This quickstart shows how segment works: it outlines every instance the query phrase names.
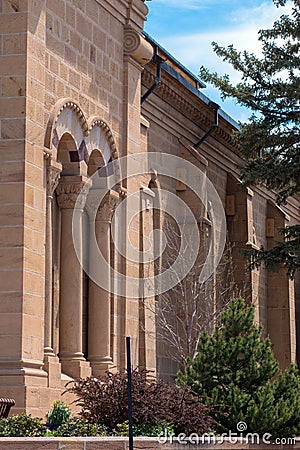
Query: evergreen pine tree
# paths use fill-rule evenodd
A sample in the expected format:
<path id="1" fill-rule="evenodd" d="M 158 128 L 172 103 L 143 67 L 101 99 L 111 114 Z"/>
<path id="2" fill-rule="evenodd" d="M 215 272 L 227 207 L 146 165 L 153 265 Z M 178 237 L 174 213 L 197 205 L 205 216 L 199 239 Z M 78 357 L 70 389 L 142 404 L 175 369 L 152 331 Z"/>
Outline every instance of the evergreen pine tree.
<path id="1" fill-rule="evenodd" d="M 237 423 L 243 421 L 247 423 L 247 432 L 269 433 L 273 436 L 290 436 L 300 433 L 300 378 L 294 365 L 274 379 L 279 372 L 278 364 L 274 357 L 269 338 L 262 338 L 262 327 L 254 325 L 254 306 L 246 306 L 242 299 L 234 299 L 229 305 L 228 309 L 221 315 L 221 324 L 210 337 L 206 331 L 202 334 L 195 359 L 188 362 L 185 374 L 179 372 L 178 383 L 189 386 L 202 397 L 203 402 L 209 405 L 218 405 L 216 412 L 216 418 L 220 425 L 220 431 L 229 430 L 236 432 Z"/>
<path id="2" fill-rule="evenodd" d="M 213 47 L 216 54 L 229 63 L 241 74 L 241 82 L 235 86 L 231 84 L 228 75 L 220 76 L 216 73 L 211 73 L 203 67 L 199 70 L 202 80 L 212 83 L 220 90 L 223 98 L 232 97 L 240 104 L 245 106 L 254 112 L 249 122 L 241 125 L 235 136 L 245 163 L 241 169 L 244 185 L 263 184 L 277 192 L 277 204 L 284 204 L 290 195 L 300 195 L 300 78 L 299 74 L 300 60 L 300 0 L 292 0 L 292 15 L 284 14 L 274 24 L 272 29 L 260 30 L 258 38 L 262 45 L 262 59 L 249 52 L 240 53 L 231 45 L 225 49 L 214 42 Z M 259 267 L 262 262 L 269 270 L 276 270 L 281 263 L 287 268 L 288 274 L 292 279 L 300 267 L 300 225 L 294 225 L 281 230 L 285 241 L 277 244 L 271 249 L 249 250 L 250 268 Z M 287 0 L 273 0 L 276 6 L 285 4 Z"/>

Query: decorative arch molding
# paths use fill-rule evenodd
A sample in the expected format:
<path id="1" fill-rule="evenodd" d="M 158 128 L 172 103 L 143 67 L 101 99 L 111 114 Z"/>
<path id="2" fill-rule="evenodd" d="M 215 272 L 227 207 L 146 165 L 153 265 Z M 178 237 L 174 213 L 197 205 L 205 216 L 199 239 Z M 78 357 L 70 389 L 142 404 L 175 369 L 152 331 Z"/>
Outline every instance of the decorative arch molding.
<path id="1" fill-rule="evenodd" d="M 119 156 L 113 135 L 107 123 L 97 116 L 93 116 L 86 120 L 85 115 L 80 107 L 75 101 L 70 98 L 63 98 L 56 103 L 50 115 L 45 136 L 44 146 L 51 151 L 53 159 L 57 159 L 57 151 L 59 143 L 64 134 L 69 133 L 76 143 L 77 150 L 77 154 L 70 157 L 80 161 L 84 160 L 88 164 L 90 155 L 95 148 L 100 150 L 106 166 L 111 160 L 118 160 Z M 118 164 L 116 172 L 120 172 Z"/>
<path id="2" fill-rule="evenodd" d="M 60 118 L 64 110 L 68 108 L 76 114 L 77 118 L 82 130 L 82 133 L 86 134 L 88 127 L 87 121 L 83 112 L 76 102 L 69 98 L 61 98 L 55 105 L 50 114 L 47 126 L 45 137 L 44 146 L 50 150 L 54 148 L 57 149 L 57 144 L 55 138 L 55 132 L 59 118 Z M 67 131 L 70 132 L 70 130 Z"/>

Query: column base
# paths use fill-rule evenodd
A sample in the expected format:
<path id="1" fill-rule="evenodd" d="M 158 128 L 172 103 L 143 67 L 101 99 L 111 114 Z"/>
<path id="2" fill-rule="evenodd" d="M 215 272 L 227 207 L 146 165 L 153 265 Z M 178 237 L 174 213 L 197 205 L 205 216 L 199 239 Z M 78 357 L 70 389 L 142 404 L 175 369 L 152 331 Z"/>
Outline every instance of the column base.
<path id="1" fill-rule="evenodd" d="M 106 356 L 98 359 L 89 359 L 93 376 L 99 376 L 104 374 L 113 367 L 113 362 L 110 356 Z"/>
<path id="2" fill-rule="evenodd" d="M 47 384 L 47 374 L 42 367 L 42 361 L 16 360 L 0 361 L 0 397 L 13 398 L 16 403 L 11 411 L 10 415 L 20 414 L 25 412 L 30 413 L 36 416 L 41 413 L 41 408 L 45 405 L 49 410 L 49 396 Z"/>
<path id="3" fill-rule="evenodd" d="M 61 377 L 61 365 L 58 357 L 54 355 L 55 354 L 49 355 L 45 354 L 44 359 L 44 369 L 48 374 L 48 387 L 52 387 L 57 388 L 58 384 L 59 386 L 59 381 Z"/>
<path id="4" fill-rule="evenodd" d="M 61 367 L 62 373 L 63 373 L 73 378 L 86 378 L 90 376 L 91 376 L 91 370 L 90 363 L 83 358 L 84 359 L 62 359 L 61 362 Z"/>
<path id="5" fill-rule="evenodd" d="M 50 356 L 51 357 L 55 357 L 55 355 L 52 348 L 50 347 L 44 347 L 44 356 L 46 357 Z"/>

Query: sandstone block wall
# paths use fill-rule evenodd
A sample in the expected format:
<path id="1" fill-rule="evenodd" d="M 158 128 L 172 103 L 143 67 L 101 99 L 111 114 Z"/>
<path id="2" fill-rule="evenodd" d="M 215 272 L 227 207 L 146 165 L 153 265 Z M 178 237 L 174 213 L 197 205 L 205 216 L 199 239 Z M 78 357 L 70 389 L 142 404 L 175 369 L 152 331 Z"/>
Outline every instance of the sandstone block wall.
<path id="1" fill-rule="evenodd" d="M 102 438 L 34 438 L 2 438 L 0 441 L 0 450 L 26 450 L 29 446 L 34 450 L 38 450 L 42 449 L 51 450 L 57 449 L 66 450 L 94 450 L 98 449 L 113 450 L 126 450 L 129 448 L 128 443 L 128 439 L 124 438 L 107 438 Z M 163 444 L 158 443 L 157 438 L 144 438 L 134 438 L 134 446 L 140 449 L 163 450 L 182 450 L 185 448 L 194 448 L 197 450 L 203 449 L 204 450 L 214 448 L 213 444 L 202 444 L 189 446 L 175 442 Z M 226 441 L 222 444 L 218 444 L 218 448 L 229 450 L 242 450 L 258 448 L 262 450 L 269 448 L 267 443 L 259 445 L 243 442 L 235 444 Z M 277 444 L 273 446 L 278 449 L 284 449 L 289 450 L 291 449 L 298 450 L 300 446 L 299 438 L 297 438 L 294 445 L 288 444 Z"/>
<path id="2" fill-rule="evenodd" d="M 168 350 L 156 336 L 155 315 L 145 308 L 143 282 L 146 272 L 151 279 L 159 268 L 146 259 L 147 239 L 155 224 L 160 227 L 164 220 L 154 212 L 158 201 L 154 187 L 161 186 L 185 201 L 200 221 L 208 219 L 206 205 L 172 179 L 156 177 L 147 165 L 147 152 L 164 152 L 181 157 L 195 165 L 214 183 L 225 209 L 229 195 L 234 203 L 234 211 L 227 214 L 228 236 L 234 247 L 235 274 L 240 290 L 247 279 L 247 298 L 257 304 L 257 318 L 274 339 L 274 348 L 283 367 L 295 358 L 299 328 L 299 289 L 287 280 L 283 272 L 277 277 L 262 271 L 245 274 L 243 260 L 237 250 L 248 246 L 272 245 L 272 238 L 266 224 L 282 225 L 299 221 L 299 202 L 295 199 L 290 201 L 283 212 L 274 206 L 274 195 L 263 189 L 241 191 L 238 185 L 239 156 L 230 135 L 235 124 L 221 113 L 219 126 L 197 151 L 192 147 L 210 127 L 214 119 L 210 103 L 197 94 L 195 81 L 173 62 L 169 71 L 163 70 L 162 85 L 141 105 L 141 96 L 155 81 L 155 64 L 151 61 L 154 46 L 141 35 L 148 8 L 142 0 L 0 0 L 0 396 L 16 398 L 15 413 L 25 410 L 37 415 L 44 414 L 54 399 L 58 399 L 69 377 L 101 374 L 106 368 L 125 368 L 125 335 L 132 336 L 133 365 L 151 369 L 169 380 L 173 379 L 178 367 L 167 355 Z M 80 268 L 72 244 L 71 218 L 81 186 L 86 183 L 91 188 L 90 177 L 99 168 L 113 160 L 118 168 L 120 157 L 145 153 L 144 174 L 118 181 L 97 213 L 97 231 L 108 265 L 128 277 L 117 294 L 96 288 Z M 126 202 L 132 193 L 137 193 L 139 211 L 128 225 L 124 216 L 132 212 Z M 79 209 L 80 234 L 89 236 L 89 211 Z M 140 278 L 140 297 L 131 296 L 131 278 Z M 111 226 L 112 214 L 122 201 L 125 210 Z M 127 258 L 132 244 L 142 255 L 134 261 Z M 113 285 L 109 271 L 102 268 L 101 276 Z M 112 242 L 112 226 L 116 229 L 117 243 Z M 281 303 L 275 299 L 280 291 Z M 102 307 L 96 301 L 99 295 Z M 155 305 L 155 297 L 149 301 Z"/>
<path id="3" fill-rule="evenodd" d="M 298 211 L 299 205 L 298 200 L 290 199 L 283 212 L 275 205 L 275 195 L 263 188 L 243 190 L 239 185 L 239 177 L 238 166 L 241 162 L 238 152 L 230 138 L 232 123 L 219 113 L 219 126 L 197 150 L 199 157 L 195 155 L 194 145 L 214 123 L 214 114 L 207 104 L 198 97 L 193 86 L 194 80 L 189 78 L 190 87 L 185 90 L 186 81 L 178 82 L 178 76 L 173 78 L 171 71 L 162 67 L 162 82 L 143 104 L 143 114 L 150 123 L 148 140 L 150 150 L 156 152 L 165 152 L 180 156 L 198 166 L 198 157 L 206 158 L 207 162 L 206 173 L 217 190 L 226 212 L 228 237 L 232 250 L 234 273 L 238 293 L 256 305 L 256 321 L 264 325 L 264 333 L 272 338 L 275 354 L 283 369 L 291 362 L 296 362 L 296 349 L 299 344 L 299 319 L 295 322 L 300 300 L 298 290 L 293 288 L 294 282 L 289 281 L 284 270 L 271 274 L 263 268 L 246 273 L 246 261 L 239 251 L 248 248 L 258 248 L 262 245 L 268 248 L 274 244 L 274 240 L 281 240 L 278 232 L 272 235 L 268 233 L 269 220 L 274 221 L 276 228 L 299 221 Z M 168 350 L 158 345 L 158 366 L 167 380 L 176 373 L 177 365 L 171 368 L 169 364 Z M 151 85 L 155 72 L 155 63 L 147 64 L 142 76 L 144 93 Z M 183 193 L 185 201 L 193 209 L 194 201 L 192 192 L 188 190 Z M 159 49 L 160 55 L 171 66 L 173 62 L 163 49 Z M 175 186 L 169 179 L 163 187 L 174 191 Z M 234 202 L 233 210 L 228 210 L 228 199 Z M 182 196 L 182 192 L 177 192 L 177 196 Z"/>
<path id="4" fill-rule="evenodd" d="M 93 128 L 96 116 L 100 121 L 103 131 L 99 144 L 115 153 L 114 158 L 140 149 L 140 75 L 142 68 L 138 60 L 144 52 L 140 50 L 131 57 L 131 49 L 126 42 L 126 29 L 131 30 L 139 40 L 147 9 L 141 0 L 129 1 L 65 0 L 0 0 L 0 134 L 1 182 L 0 199 L 1 204 L 0 295 L 0 391 L 2 396 L 10 396 L 16 399 L 16 412 L 26 409 L 34 414 L 48 409 L 54 398 L 59 396 L 68 377 L 61 379 L 61 367 L 57 354 L 61 332 L 59 328 L 60 290 L 59 266 L 61 241 L 60 234 L 61 212 L 57 203 L 56 189 L 60 171 L 73 170 L 68 161 L 57 161 L 58 152 L 77 151 L 87 134 L 87 123 Z M 138 302 L 134 301 L 133 324 L 127 313 L 125 300 L 112 297 L 111 342 L 107 344 L 115 366 L 124 367 L 125 333 L 134 336 L 135 364 L 138 364 Z M 57 122 L 61 129 L 56 130 L 56 122 L 66 103 L 63 99 L 69 99 L 68 108 L 72 105 L 68 123 Z M 60 144 L 55 139 L 62 138 L 65 131 L 71 135 Z M 79 373 L 88 373 L 82 361 L 78 367 Z M 67 149 L 73 138 L 78 148 Z M 139 188 L 142 181 L 136 180 L 134 188 Z M 148 45 L 148 59 L 151 59 L 151 49 Z M 82 136 L 82 142 L 76 142 L 77 137 Z M 51 288 L 46 286 L 51 276 Z M 83 335 L 87 337 L 87 329 L 83 328 Z M 46 297 L 51 294 L 51 305 Z M 84 163 L 77 166 L 80 172 Z"/>

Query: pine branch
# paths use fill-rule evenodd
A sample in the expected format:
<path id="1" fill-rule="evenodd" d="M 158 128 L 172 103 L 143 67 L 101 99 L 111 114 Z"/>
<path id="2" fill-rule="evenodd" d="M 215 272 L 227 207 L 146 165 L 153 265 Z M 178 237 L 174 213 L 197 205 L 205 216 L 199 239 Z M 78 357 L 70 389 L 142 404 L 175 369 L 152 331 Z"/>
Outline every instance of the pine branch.
<path id="1" fill-rule="evenodd" d="M 235 85 L 231 83 L 228 75 L 221 76 L 201 66 L 200 75 L 204 80 L 220 89 L 222 98 L 230 97 L 235 99 L 238 103 L 250 109 L 254 112 L 247 124 L 240 124 L 240 128 L 233 136 L 239 148 L 244 163 L 240 168 L 244 186 L 263 185 L 277 193 L 276 201 L 278 205 L 286 203 L 289 196 L 300 195 L 300 78 L 299 74 L 300 60 L 300 5 L 299 0 L 293 0 L 293 7 L 291 15 L 282 15 L 273 25 L 272 29 L 260 30 L 258 38 L 262 45 L 262 58 L 247 52 L 239 52 L 231 45 L 225 48 L 213 43 L 214 52 L 225 61 L 229 62 L 241 75 L 241 82 Z M 250 260 L 250 269 L 258 267 L 263 263 L 268 269 L 273 270 L 281 265 L 287 268 L 289 276 L 293 277 L 299 269 L 299 239 L 288 239 L 284 232 L 287 241 L 278 243 L 272 250 L 253 250 L 246 253 Z M 274 0 L 275 7 L 286 5 L 286 0 Z"/>

